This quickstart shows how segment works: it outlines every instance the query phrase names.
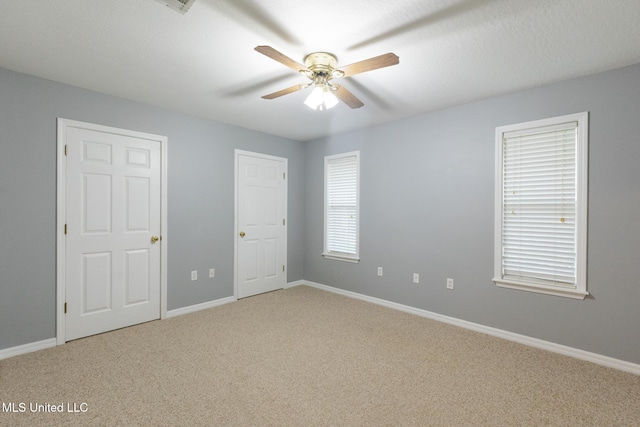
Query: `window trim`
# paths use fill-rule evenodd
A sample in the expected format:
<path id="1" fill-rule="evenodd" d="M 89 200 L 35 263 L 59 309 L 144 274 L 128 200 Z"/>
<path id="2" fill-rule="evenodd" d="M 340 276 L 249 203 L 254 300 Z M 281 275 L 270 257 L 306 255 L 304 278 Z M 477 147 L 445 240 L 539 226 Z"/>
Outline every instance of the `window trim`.
<path id="1" fill-rule="evenodd" d="M 507 288 L 577 299 L 583 299 L 588 295 L 587 288 L 587 221 L 588 199 L 588 112 L 578 113 L 516 124 L 496 127 L 495 146 L 495 199 L 494 276 L 493 280 L 497 286 Z M 525 282 L 503 278 L 502 271 L 502 237 L 503 215 L 503 137 L 505 133 L 532 130 L 539 128 L 577 122 L 576 170 L 576 195 L 577 199 L 576 210 L 576 286 L 557 286 Z"/>
<path id="2" fill-rule="evenodd" d="M 322 256 L 327 259 L 355 263 L 360 262 L 360 248 L 359 244 L 360 228 L 360 151 L 349 152 L 326 156 L 324 158 L 324 214 L 323 237 L 323 249 Z M 356 253 L 352 254 L 337 252 L 328 250 L 328 230 L 327 226 L 328 218 L 328 167 L 329 161 L 349 157 L 355 157 L 356 165 L 356 242 Z"/>

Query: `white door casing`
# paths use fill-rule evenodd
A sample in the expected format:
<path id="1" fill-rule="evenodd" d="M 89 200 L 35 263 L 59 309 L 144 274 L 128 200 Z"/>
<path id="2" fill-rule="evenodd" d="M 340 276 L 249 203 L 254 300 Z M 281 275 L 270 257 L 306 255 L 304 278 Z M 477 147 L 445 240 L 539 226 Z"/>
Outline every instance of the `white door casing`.
<path id="1" fill-rule="evenodd" d="M 58 343 L 159 318 L 166 314 L 166 137 L 59 119 L 58 128 L 58 249 L 57 302 L 58 312 L 57 339 Z"/>
<path id="2" fill-rule="evenodd" d="M 235 181 L 235 208 L 236 215 L 235 236 L 235 273 L 234 278 L 236 299 L 283 288 L 286 284 L 286 250 L 287 228 L 286 222 L 287 204 L 287 159 L 267 155 L 236 150 L 235 155 L 236 176 Z"/>

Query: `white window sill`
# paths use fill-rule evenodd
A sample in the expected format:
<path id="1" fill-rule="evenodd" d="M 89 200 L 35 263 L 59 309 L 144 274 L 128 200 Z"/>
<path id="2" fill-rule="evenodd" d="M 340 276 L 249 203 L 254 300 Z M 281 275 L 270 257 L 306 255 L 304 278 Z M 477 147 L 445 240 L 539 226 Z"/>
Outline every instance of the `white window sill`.
<path id="1" fill-rule="evenodd" d="M 349 262 L 354 263 L 358 263 L 360 260 L 360 258 L 354 255 L 341 254 L 333 253 L 322 253 L 322 256 L 327 259 L 341 261 Z"/>
<path id="2" fill-rule="evenodd" d="M 510 280 L 500 279 L 493 278 L 493 280 L 497 286 L 506 288 L 539 293 L 576 299 L 583 300 L 589 294 L 588 292 L 575 289 L 550 286 L 540 285 Z"/>

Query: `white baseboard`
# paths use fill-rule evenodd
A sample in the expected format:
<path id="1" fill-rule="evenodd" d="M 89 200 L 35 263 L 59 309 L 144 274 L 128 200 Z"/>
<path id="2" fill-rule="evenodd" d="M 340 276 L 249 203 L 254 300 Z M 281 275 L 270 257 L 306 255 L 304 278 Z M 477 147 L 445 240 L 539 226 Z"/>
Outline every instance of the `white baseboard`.
<path id="1" fill-rule="evenodd" d="M 39 341 L 18 346 L 0 350 L 0 360 L 45 349 L 55 347 L 57 343 L 56 338 L 51 338 L 45 340 Z"/>
<path id="2" fill-rule="evenodd" d="M 193 305 L 172 310 L 167 311 L 167 315 L 166 318 L 169 318 L 191 313 L 210 308 L 215 307 L 236 301 L 235 297 L 232 296 L 203 303 Z"/>
<path id="3" fill-rule="evenodd" d="M 311 283 L 303 280 L 298 280 L 296 281 L 287 283 L 284 287 L 283 289 L 286 289 L 301 285 L 304 285 L 309 283 Z M 310 284 L 309 286 L 311 286 Z"/>
<path id="4" fill-rule="evenodd" d="M 383 306 L 445 323 L 515 342 L 537 348 L 561 354 L 630 373 L 640 375 L 640 364 L 629 362 L 598 354 L 511 332 L 451 317 L 405 305 L 321 284 L 304 280 L 291 283 L 289 287 L 304 285 Z"/>
<path id="5" fill-rule="evenodd" d="M 18 346 L 0 350 L 0 360 L 48 348 L 55 347 L 58 339 L 54 338 L 49 339 Z M 181 308 L 168 311 L 165 318 L 169 318 L 190 313 L 236 301 L 235 297 L 228 297 L 216 300 Z"/>

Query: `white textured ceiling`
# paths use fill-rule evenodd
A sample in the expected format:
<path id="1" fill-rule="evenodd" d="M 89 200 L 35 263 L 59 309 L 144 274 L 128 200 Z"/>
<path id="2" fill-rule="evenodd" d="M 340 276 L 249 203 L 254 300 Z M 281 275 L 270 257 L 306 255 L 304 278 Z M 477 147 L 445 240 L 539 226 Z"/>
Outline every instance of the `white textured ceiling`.
<path id="1" fill-rule="evenodd" d="M 591 74 L 640 62 L 640 0 L 327 0 L 312 2 L 293 0 L 198 0 L 184 16 L 155 0 L 0 0 L 0 67 L 223 122 L 299 140 L 308 140 L 332 134 L 574 77 Z M 272 100 L 263 100 L 260 96 L 306 81 L 304 77 L 253 50 L 256 45 L 269 45 L 301 63 L 306 54 L 316 51 L 332 52 L 342 66 L 391 51 L 400 56 L 400 64 L 344 79 L 341 83 L 366 104 L 355 111 L 342 104 L 331 110 L 316 113 L 302 104 L 310 89 Z"/>

